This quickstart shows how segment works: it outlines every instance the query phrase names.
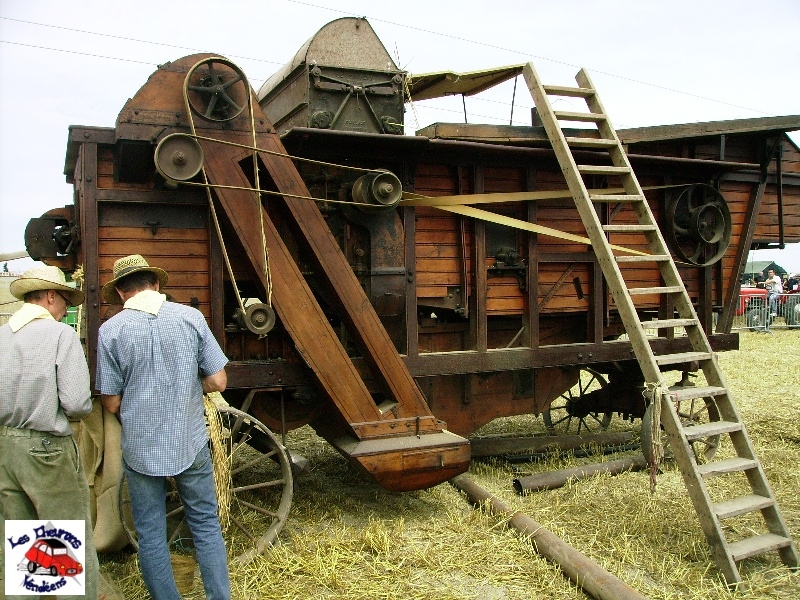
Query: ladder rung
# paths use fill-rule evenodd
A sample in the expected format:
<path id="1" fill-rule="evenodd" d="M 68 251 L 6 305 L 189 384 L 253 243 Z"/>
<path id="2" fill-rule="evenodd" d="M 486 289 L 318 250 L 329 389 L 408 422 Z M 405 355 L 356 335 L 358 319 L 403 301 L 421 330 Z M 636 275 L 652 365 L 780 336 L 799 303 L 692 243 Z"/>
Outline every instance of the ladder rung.
<path id="1" fill-rule="evenodd" d="M 722 502 L 713 504 L 712 507 L 715 514 L 721 519 L 729 518 L 752 512 L 773 506 L 775 502 L 772 498 L 752 494 Z"/>
<path id="2" fill-rule="evenodd" d="M 673 397 L 674 401 L 681 401 L 699 398 L 712 397 L 719 396 L 727 393 L 727 388 L 714 386 L 710 386 L 706 387 L 686 387 L 681 389 L 669 390 L 668 395 Z"/>
<path id="3" fill-rule="evenodd" d="M 606 115 L 601 113 L 574 112 L 566 111 L 553 111 L 553 114 L 557 119 L 567 121 L 592 122 L 598 123 L 606 120 Z"/>
<path id="4" fill-rule="evenodd" d="M 601 148 L 610 148 L 617 147 L 618 145 L 617 141 L 612 139 L 602 138 L 574 137 L 565 137 L 565 140 L 569 146 L 576 147 Z"/>
<path id="5" fill-rule="evenodd" d="M 627 167 L 608 166 L 596 165 L 577 165 L 578 170 L 581 174 L 590 175 L 625 175 L 631 173 L 631 169 Z"/>
<path id="6" fill-rule="evenodd" d="M 702 465 L 698 465 L 697 470 L 700 475 L 704 477 L 711 477 L 728 473 L 739 472 L 757 468 L 758 462 L 754 460 L 740 457 L 736 457 L 727 459 L 711 462 Z"/>
<path id="7" fill-rule="evenodd" d="M 698 320 L 688 318 L 686 319 L 678 318 L 676 319 L 667 319 L 647 321 L 642 321 L 641 324 L 644 329 L 661 329 L 677 327 L 686 327 L 696 325 L 698 325 Z"/>
<path id="8" fill-rule="evenodd" d="M 684 290 L 683 286 L 662 286 L 658 287 L 634 288 L 627 289 L 630 295 L 643 295 L 666 294 L 678 293 Z"/>
<path id="9" fill-rule="evenodd" d="M 650 254 L 652 255 L 620 255 L 615 257 L 618 263 L 627 263 L 650 262 L 666 262 L 671 260 L 670 255 Z"/>
<path id="10" fill-rule="evenodd" d="M 728 544 L 728 550 L 734 561 L 738 561 L 774 550 L 789 546 L 792 542 L 792 539 L 771 533 L 766 533 Z"/>
<path id="11" fill-rule="evenodd" d="M 657 231 L 658 227 L 656 225 L 638 224 L 612 224 L 608 225 L 603 225 L 602 228 L 605 232 L 612 233 L 632 233 Z"/>
<path id="12" fill-rule="evenodd" d="M 683 353 L 662 355 L 655 355 L 655 360 L 658 365 L 668 365 L 699 361 L 707 360 L 712 357 L 712 353 L 708 352 L 687 352 Z"/>
<path id="13" fill-rule="evenodd" d="M 590 194 L 589 196 L 591 201 L 600 203 L 605 202 L 613 203 L 620 202 L 641 202 L 645 201 L 645 197 L 643 195 L 633 194 Z"/>
<path id="14" fill-rule="evenodd" d="M 577 97 L 587 98 L 596 94 L 595 90 L 591 88 L 579 88 L 554 85 L 543 85 L 545 92 L 549 95 Z"/>
<path id="15" fill-rule="evenodd" d="M 727 421 L 713 421 L 711 422 L 688 426 L 683 428 L 684 437 L 689 441 L 693 441 L 698 439 L 711 437 L 718 435 L 731 433 L 742 430 L 742 424 L 737 422 Z"/>

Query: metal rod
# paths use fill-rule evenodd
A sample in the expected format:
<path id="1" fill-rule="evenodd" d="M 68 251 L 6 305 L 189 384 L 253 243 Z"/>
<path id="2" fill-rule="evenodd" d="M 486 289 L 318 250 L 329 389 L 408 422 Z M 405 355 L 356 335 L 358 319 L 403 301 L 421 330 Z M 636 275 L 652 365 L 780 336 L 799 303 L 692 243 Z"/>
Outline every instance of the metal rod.
<path id="1" fill-rule="evenodd" d="M 511 525 L 532 541 L 537 552 L 544 557 L 558 565 L 567 577 L 591 596 L 599 600 L 645 600 L 645 596 L 594 562 L 535 521 L 527 515 L 519 511 L 513 511 L 501 501 L 462 474 L 449 481 L 458 489 L 466 494 L 471 503 L 486 507 L 491 514 L 508 518 Z"/>
<path id="2" fill-rule="evenodd" d="M 513 117 L 515 97 L 518 79 L 518 74 L 514 79 L 514 85 L 512 95 L 512 99 L 509 126 L 513 125 Z"/>
<path id="3" fill-rule="evenodd" d="M 776 166 L 777 192 L 779 239 L 779 249 L 784 249 L 785 247 L 784 209 L 783 196 L 783 173 L 782 164 L 783 144 L 782 139 L 776 151 Z"/>
<path id="4" fill-rule="evenodd" d="M 590 465 L 584 465 L 558 471 L 537 473 L 526 477 L 514 479 L 513 486 L 517 493 L 554 489 L 563 486 L 571 479 L 579 480 L 588 478 L 599 473 L 607 473 L 614 475 L 630 471 L 639 471 L 647 467 L 647 462 L 643 455 Z"/>

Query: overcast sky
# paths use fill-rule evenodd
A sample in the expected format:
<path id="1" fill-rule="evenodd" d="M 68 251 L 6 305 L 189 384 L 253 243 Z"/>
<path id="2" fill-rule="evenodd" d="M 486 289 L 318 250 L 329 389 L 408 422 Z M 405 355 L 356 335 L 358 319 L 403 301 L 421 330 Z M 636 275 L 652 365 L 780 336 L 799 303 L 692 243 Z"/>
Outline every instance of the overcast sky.
<path id="1" fill-rule="evenodd" d="M 23 234 L 27 219 L 72 202 L 72 191 L 62 175 L 69 124 L 113 127 L 119 111 L 159 64 L 204 50 L 222 55 L 241 66 L 255 90 L 327 22 L 345 16 L 365 16 L 399 66 L 416 74 L 440 70 L 468 71 L 532 61 L 546 83 L 572 85 L 578 68 L 588 69 L 616 128 L 800 114 L 800 3 L 796 0 L 646 0 L 419 1 L 389 2 L 337 0 L 316 3 L 285 0 L 0 0 L 0 254 L 24 249 Z M 513 86 L 511 82 L 465 102 L 470 123 L 509 124 Z M 435 122 L 464 122 L 461 97 L 416 103 L 406 114 L 406 134 Z M 786 251 L 755 254 L 756 259 L 775 259 L 788 270 L 800 270 L 800 243 Z M 531 99 L 521 79 L 514 104 L 514 124 L 529 125 Z M 16 271 L 25 261 L 11 263 Z"/>

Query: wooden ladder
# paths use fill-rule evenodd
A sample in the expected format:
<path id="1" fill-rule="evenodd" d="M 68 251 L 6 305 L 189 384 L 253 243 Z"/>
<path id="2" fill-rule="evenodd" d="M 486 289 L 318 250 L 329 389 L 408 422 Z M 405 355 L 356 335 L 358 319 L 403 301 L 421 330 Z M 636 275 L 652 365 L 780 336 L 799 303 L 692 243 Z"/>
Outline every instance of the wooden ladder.
<path id="1" fill-rule="evenodd" d="M 730 586 L 741 583 L 737 561 L 778 549 L 782 562 L 793 569 L 798 569 L 798 553 L 730 393 L 716 359 L 674 262 L 617 135 L 585 70 L 576 75 L 577 87 L 543 85 L 530 62 L 523 72 L 537 109 L 565 177 L 644 376 L 651 402 L 660 404 L 661 420 L 717 566 Z M 693 351 L 655 356 L 638 315 L 632 296 L 669 296 L 675 309 L 673 317 L 645 323 L 649 329 L 684 327 Z M 701 367 L 706 379 L 706 386 L 668 390 L 660 371 L 695 362 Z M 761 513 L 766 532 L 739 541 L 728 541 L 722 521 L 756 511 Z M 619 264 L 631 262 L 657 264 L 661 274 L 662 284 L 652 287 L 627 287 Z M 717 440 L 728 435 L 737 456 L 709 462 L 698 461 L 693 444 L 699 441 Z M 714 502 L 708 489 L 714 477 L 735 477 L 735 473 L 748 482 L 750 494 L 718 502 L 719 490 L 714 488 Z M 638 219 L 638 224 L 603 224 L 595 207 L 604 203 L 628 203 Z M 650 255 L 614 255 L 608 238 L 616 234 L 644 236 L 650 249 Z M 588 192 L 583 176 L 614 176 L 620 179 L 625 192 L 605 195 Z M 565 137 L 561 121 L 594 123 L 600 137 Z M 588 112 L 554 111 L 548 96 L 579 98 L 586 100 Z M 608 152 L 609 161 L 602 152 L 595 152 L 606 164 L 577 164 L 570 148 Z M 704 404 L 708 423 L 686 418 L 686 406 L 692 407 L 688 412 L 693 414 L 695 403 Z"/>

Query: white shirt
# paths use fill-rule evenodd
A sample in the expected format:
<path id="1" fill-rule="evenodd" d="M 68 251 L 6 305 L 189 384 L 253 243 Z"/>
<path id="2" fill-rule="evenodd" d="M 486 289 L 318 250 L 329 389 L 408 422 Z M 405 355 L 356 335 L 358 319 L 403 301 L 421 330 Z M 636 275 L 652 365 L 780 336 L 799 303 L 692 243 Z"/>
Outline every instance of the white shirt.
<path id="1" fill-rule="evenodd" d="M 765 284 L 769 286 L 770 292 L 779 294 L 783 292 L 783 288 L 781 278 L 776 274 L 770 278 L 765 281 Z"/>

